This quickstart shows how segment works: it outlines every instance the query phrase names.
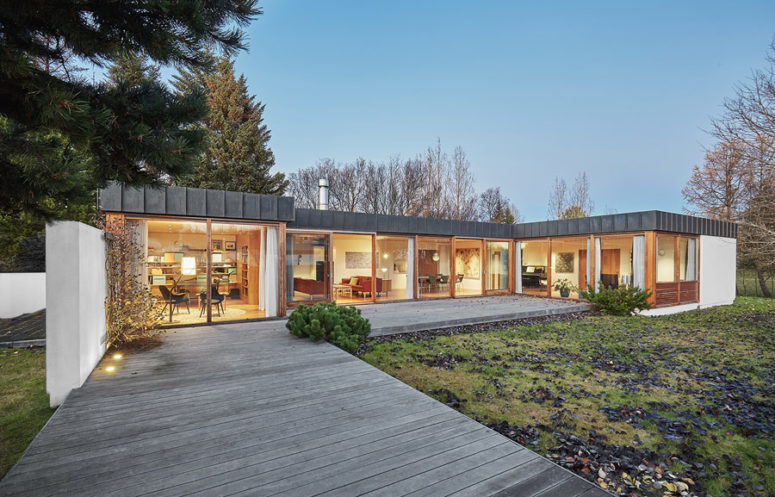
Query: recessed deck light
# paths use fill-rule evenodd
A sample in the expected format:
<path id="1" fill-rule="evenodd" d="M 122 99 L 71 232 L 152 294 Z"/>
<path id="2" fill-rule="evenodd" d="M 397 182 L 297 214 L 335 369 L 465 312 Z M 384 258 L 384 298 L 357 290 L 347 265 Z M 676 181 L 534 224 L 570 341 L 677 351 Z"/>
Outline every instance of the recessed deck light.
<path id="1" fill-rule="evenodd" d="M 106 366 L 106 370 L 107 372 L 111 372 L 115 371 L 115 366 L 108 366 L 107 368 Z"/>
<path id="2" fill-rule="evenodd" d="M 117 359 L 117 360 L 122 358 L 123 357 L 122 354 L 118 353 L 117 353 L 113 355 L 113 359 Z"/>

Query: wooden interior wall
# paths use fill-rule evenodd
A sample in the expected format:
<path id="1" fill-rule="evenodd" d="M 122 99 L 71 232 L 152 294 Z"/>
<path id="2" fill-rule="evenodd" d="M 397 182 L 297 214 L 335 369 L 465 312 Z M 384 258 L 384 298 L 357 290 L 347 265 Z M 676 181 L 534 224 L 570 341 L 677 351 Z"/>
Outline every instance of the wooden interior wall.
<path id="1" fill-rule="evenodd" d="M 600 274 L 615 274 L 619 275 L 620 271 L 620 249 L 601 249 L 601 267 Z"/>
<path id="2" fill-rule="evenodd" d="M 433 261 L 432 256 L 435 251 L 431 250 L 421 249 L 418 256 L 418 276 L 425 275 L 434 275 L 439 274 L 439 261 Z"/>
<path id="3" fill-rule="evenodd" d="M 656 232 L 652 231 L 647 231 L 645 234 L 645 285 L 647 290 L 651 290 L 652 294 L 648 300 L 652 305 L 656 305 L 656 296 L 657 292 L 656 283 Z"/>
<path id="4" fill-rule="evenodd" d="M 581 290 L 587 290 L 587 276 L 586 272 L 587 262 L 587 249 L 583 249 L 578 251 L 579 256 L 579 260 L 578 269 L 579 267 L 578 275 L 578 285 Z"/>

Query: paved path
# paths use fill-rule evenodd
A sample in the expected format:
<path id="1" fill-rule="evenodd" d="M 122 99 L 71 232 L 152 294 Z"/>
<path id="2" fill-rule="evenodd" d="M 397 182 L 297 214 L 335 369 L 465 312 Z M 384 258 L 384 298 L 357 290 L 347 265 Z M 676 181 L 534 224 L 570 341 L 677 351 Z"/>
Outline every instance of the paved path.
<path id="1" fill-rule="evenodd" d="M 599 496 L 607 493 L 504 437 L 329 344 L 308 342 L 288 335 L 281 321 L 268 322 L 179 329 L 166 333 L 162 346 L 117 360 L 106 358 L 81 388 L 70 395 L 0 485 L 0 495 L 169 496 L 194 495 L 429 495 Z M 107 366 L 116 366 L 116 372 L 108 373 Z"/>
<path id="2" fill-rule="evenodd" d="M 372 324 L 372 336 L 416 331 L 430 329 L 491 322 L 513 320 L 589 310 L 589 304 L 571 301 L 516 295 L 506 296 L 478 297 L 364 305 L 359 307 Z"/>

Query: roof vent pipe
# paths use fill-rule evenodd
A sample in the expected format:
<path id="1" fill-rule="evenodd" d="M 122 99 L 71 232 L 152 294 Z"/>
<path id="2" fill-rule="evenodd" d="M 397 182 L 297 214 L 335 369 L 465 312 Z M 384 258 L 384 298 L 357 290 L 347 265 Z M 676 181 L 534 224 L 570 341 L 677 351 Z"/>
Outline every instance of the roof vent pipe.
<path id="1" fill-rule="evenodd" d="M 318 203 L 317 208 L 320 210 L 328 210 L 329 204 L 329 184 L 327 179 L 320 178 L 318 184 L 319 188 L 318 197 Z"/>

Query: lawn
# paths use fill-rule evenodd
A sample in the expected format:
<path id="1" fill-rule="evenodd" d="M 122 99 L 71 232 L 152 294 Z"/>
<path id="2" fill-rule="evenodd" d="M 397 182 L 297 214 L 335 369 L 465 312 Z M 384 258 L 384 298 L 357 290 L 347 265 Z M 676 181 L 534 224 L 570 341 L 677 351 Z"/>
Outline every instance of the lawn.
<path id="1" fill-rule="evenodd" d="M 362 358 L 406 383 L 488 425 L 614 493 L 624 495 L 715 495 L 767 495 L 775 490 L 775 300 L 741 297 L 734 305 L 658 318 L 589 316 L 579 319 L 477 333 L 370 342 Z"/>
<path id="2" fill-rule="evenodd" d="M 45 390 L 45 351 L 41 349 L 0 349 L 0 478 L 6 474 L 50 417 L 54 410 L 49 408 L 49 400 Z"/>

